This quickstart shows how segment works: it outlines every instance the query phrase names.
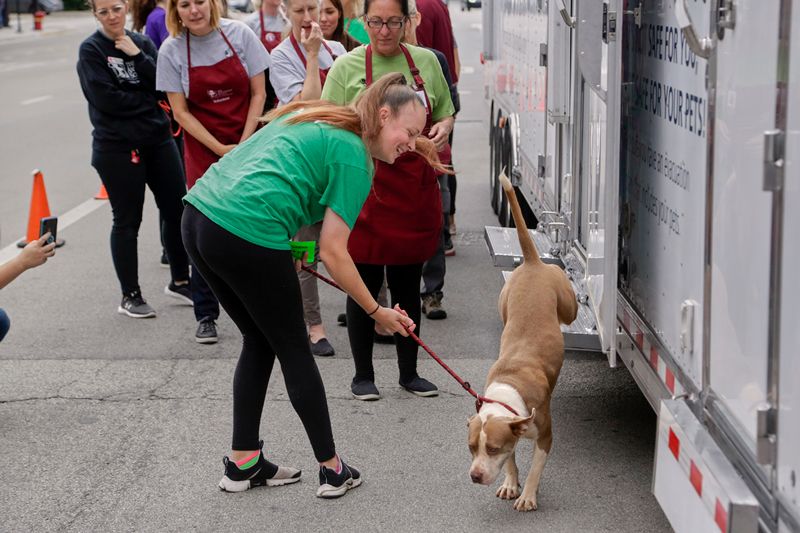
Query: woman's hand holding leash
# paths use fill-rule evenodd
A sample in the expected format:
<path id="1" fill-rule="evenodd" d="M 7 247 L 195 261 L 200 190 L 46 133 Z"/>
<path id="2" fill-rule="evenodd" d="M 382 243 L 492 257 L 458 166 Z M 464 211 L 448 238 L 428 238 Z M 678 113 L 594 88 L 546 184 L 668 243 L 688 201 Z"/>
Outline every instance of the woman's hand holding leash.
<path id="1" fill-rule="evenodd" d="M 407 337 L 410 331 L 414 331 L 416 326 L 414 322 L 405 311 L 400 308 L 399 305 L 395 305 L 393 309 L 385 307 L 379 307 L 375 313 L 370 316 L 386 330 L 392 333 L 398 333 L 403 336 Z"/>

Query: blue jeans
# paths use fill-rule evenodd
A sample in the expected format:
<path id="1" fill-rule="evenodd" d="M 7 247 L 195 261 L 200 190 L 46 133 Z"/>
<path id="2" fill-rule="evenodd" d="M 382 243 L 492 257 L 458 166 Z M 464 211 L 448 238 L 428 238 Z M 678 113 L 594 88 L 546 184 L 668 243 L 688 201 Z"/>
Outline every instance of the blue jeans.
<path id="1" fill-rule="evenodd" d="M 10 320 L 8 316 L 4 310 L 0 307 L 0 342 L 5 337 L 8 332 L 10 328 Z"/>

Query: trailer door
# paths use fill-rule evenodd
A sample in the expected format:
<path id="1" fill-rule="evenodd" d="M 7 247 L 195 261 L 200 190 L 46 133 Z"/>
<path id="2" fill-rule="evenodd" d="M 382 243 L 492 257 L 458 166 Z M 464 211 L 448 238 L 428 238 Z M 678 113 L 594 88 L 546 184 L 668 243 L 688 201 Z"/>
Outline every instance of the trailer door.
<path id="1" fill-rule="evenodd" d="M 578 53 L 575 100 L 577 109 L 574 145 L 577 160 L 573 166 L 578 171 L 579 185 L 575 190 L 578 219 L 574 222 L 577 232 L 577 240 L 586 255 L 586 278 L 590 301 L 595 313 L 603 350 L 608 354 L 611 363 L 615 365 L 617 253 L 619 145 L 620 101 L 621 82 L 620 71 L 622 24 L 617 22 L 622 6 L 622 0 L 578 0 L 576 8 Z"/>
<path id="2" fill-rule="evenodd" d="M 711 284 L 709 356 L 709 383 L 711 394 L 712 419 L 723 424 L 723 431 L 745 455 L 754 458 L 761 455 L 760 464 L 771 464 L 775 460 L 766 458 L 759 442 L 759 427 L 765 424 L 770 380 L 768 371 L 770 262 L 772 235 L 772 193 L 764 188 L 765 132 L 775 129 L 778 62 L 777 58 L 780 2 L 738 1 L 735 28 L 724 33 L 717 43 L 714 167 L 710 265 Z M 766 469 L 760 474 L 767 485 L 768 475 Z"/>

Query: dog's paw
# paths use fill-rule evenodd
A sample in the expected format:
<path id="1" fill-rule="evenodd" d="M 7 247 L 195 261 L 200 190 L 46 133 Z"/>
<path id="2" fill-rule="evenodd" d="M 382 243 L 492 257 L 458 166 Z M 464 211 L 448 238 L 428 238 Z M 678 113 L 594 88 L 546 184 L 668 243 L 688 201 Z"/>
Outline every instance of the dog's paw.
<path id="1" fill-rule="evenodd" d="M 524 495 L 514 502 L 513 508 L 516 510 L 521 512 L 534 511 L 538 509 L 537 501 L 535 496 L 531 498 Z"/>
<path id="2" fill-rule="evenodd" d="M 509 500 L 514 499 L 518 497 L 520 493 L 520 488 L 518 484 L 506 481 L 496 490 L 496 496 L 502 499 Z"/>

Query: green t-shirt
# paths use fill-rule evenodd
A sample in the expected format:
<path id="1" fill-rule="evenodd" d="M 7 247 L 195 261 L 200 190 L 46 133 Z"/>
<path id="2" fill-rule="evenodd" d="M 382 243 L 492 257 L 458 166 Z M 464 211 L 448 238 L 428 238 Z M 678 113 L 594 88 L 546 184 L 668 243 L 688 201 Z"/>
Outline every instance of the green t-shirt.
<path id="1" fill-rule="evenodd" d="M 337 59 L 329 72 L 320 98 L 342 105 L 350 104 L 366 87 L 365 72 L 366 47 L 362 46 Z M 425 89 L 431 104 L 433 122 L 437 122 L 455 113 L 448 86 L 440 65 L 433 52 L 416 46 L 406 45 L 425 83 Z M 373 53 L 373 82 L 389 72 L 402 72 L 406 77 L 410 85 L 414 82 L 404 54 L 386 57 Z"/>
<path id="2" fill-rule="evenodd" d="M 326 207 L 330 207 L 352 228 L 372 186 L 373 163 L 362 140 L 354 133 L 322 123 L 283 124 L 285 116 L 264 127 L 209 168 L 188 193 L 184 199 L 224 229 L 256 245 L 278 250 L 290 250 L 289 242 L 301 226 L 313 224 L 323 219 Z"/>
<path id="3" fill-rule="evenodd" d="M 352 19 L 344 18 L 344 27 L 347 33 L 355 40 L 362 44 L 369 44 L 369 37 L 362 21 L 360 18 L 354 18 Z"/>

